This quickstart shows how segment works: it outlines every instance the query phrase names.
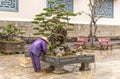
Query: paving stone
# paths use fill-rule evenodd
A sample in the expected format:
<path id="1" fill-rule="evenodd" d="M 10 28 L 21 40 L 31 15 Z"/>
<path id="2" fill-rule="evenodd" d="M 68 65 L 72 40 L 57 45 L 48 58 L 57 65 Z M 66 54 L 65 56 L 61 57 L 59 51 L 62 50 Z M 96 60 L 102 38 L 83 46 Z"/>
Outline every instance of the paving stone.
<path id="1" fill-rule="evenodd" d="M 1 73 L 0 75 L 0 79 L 5 79 L 5 78 Z"/>
<path id="2" fill-rule="evenodd" d="M 11 76 L 11 78 L 9 79 L 21 79 L 20 76 Z"/>
<path id="3" fill-rule="evenodd" d="M 38 79 L 54 79 L 48 76 L 47 77 L 45 76 L 41 78 Z"/>
<path id="4" fill-rule="evenodd" d="M 3 70 L 4 68 L 5 67 L 0 67 L 0 70 Z"/>
<path id="5" fill-rule="evenodd" d="M 62 77 L 56 77 L 52 79 L 81 79 L 74 76 L 64 76 Z"/>

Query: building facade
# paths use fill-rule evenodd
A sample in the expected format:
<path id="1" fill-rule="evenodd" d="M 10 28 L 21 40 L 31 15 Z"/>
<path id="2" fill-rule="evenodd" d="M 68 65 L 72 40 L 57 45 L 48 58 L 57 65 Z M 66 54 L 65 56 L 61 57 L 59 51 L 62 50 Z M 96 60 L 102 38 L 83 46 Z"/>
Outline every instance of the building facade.
<path id="1" fill-rule="evenodd" d="M 28 30 L 33 30 L 30 28 L 28 28 L 34 26 L 29 22 L 33 21 L 34 16 L 39 13 L 43 12 L 43 8 L 48 7 L 49 7 L 49 3 L 47 2 L 50 0 L 0 0 L 0 26 L 4 26 L 6 24 L 11 23 L 15 23 L 15 24 L 24 28 L 25 28 L 29 35 L 30 36 L 32 36 L 29 32 Z M 119 33 L 120 27 L 120 13 L 119 9 L 120 5 L 120 0 L 104 0 L 104 4 L 103 2 L 101 8 L 96 9 L 96 11 L 97 15 L 104 16 L 97 21 L 98 27 L 97 36 L 101 37 L 104 36 L 112 36 L 119 37 L 120 35 L 120 31 Z M 70 22 L 75 24 L 75 29 L 74 34 L 77 36 L 88 36 L 89 34 L 89 29 L 90 17 L 87 15 L 85 15 L 90 13 L 90 11 L 88 5 L 89 4 L 89 0 L 56 0 L 55 6 L 56 5 L 61 3 L 65 3 L 67 5 L 65 9 L 69 11 L 71 11 L 75 13 L 81 12 L 82 14 L 83 15 L 78 15 L 74 17 L 71 17 L 71 21 Z M 74 36 L 73 33 L 70 33 L 70 36 Z"/>

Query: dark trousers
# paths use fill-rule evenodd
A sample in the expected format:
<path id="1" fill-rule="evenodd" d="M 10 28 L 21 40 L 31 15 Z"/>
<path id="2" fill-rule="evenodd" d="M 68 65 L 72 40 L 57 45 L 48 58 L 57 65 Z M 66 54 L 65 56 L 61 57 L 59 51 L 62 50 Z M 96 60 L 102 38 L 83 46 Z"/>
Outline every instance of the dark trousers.
<path id="1" fill-rule="evenodd" d="M 34 69 L 35 72 L 40 72 L 41 68 L 40 63 L 40 56 L 38 56 L 35 54 L 31 52 L 29 52 L 30 56 L 32 60 L 32 62 Z"/>

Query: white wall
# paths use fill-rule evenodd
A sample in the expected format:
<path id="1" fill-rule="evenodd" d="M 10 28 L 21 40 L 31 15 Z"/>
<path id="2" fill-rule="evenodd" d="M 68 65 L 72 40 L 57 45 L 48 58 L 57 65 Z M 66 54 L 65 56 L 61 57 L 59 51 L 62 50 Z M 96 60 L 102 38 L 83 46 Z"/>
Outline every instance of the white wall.
<path id="1" fill-rule="evenodd" d="M 120 0 L 114 0 L 114 7 L 113 12 L 114 10 L 113 14 L 113 18 L 104 18 L 99 20 L 98 23 L 101 24 L 115 25 L 120 25 L 120 9 L 119 11 L 120 4 Z"/>
<path id="2" fill-rule="evenodd" d="M 46 7 L 46 0 L 19 0 L 19 10 L 20 11 L 16 12 L 0 11 L 0 20 L 6 20 L 21 21 L 32 21 L 33 17 L 34 19 L 35 14 L 37 14 L 43 11 L 42 9 Z M 102 24 L 113 25 L 120 25 L 120 9 L 119 11 L 120 4 L 120 0 L 114 0 L 114 17 L 112 18 L 101 18 L 98 22 L 98 24 Z M 89 0 L 74 0 L 74 11 L 75 13 L 79 12 L 83 12 L 81 11 L 89 13 L 89 8 L 88 6 Z M 78 24 L 89 24 L 90 20 L 89 16 L 85 14 L 83 14 L 81 15 L 79 17 L 79 15 L 75 17 L 72 18 L 70 22 Z"/>
<path id="3" fill-rule="evenodd" d="M 90 23 L 90 19 L 88 15 L 84 14 L 87 13 L 89 13 L 89 9 L 88 4 L 89 4 L 89 0 L 74 0 L 74 12 L 81 12 L 79 11 L 83 12 L 82 11 L 86 13 L 84 13 L 80 16 L 78 16 L 74 18 L 73 18 L 71 22 L 75 23 L 79 24 L 77 23 L 82 24 L 89 24 Z M 114 5 L 113 9 L 114 7 L 113 12 L 114 10 L 113 14 L 113 18 L 100 18 L 97 23 L 97 24 L 101 24 L 114 25 L 120 25 L 120 9 L 119 11 L 120 4 L 120 0 L 114 0 Z"/>
<path id="4" fill-rule="evenodd" d="M 88 24 L 90 19 L 89 16 L 87 16 L 86 14 L 82 13 L 83 12 L 87 13 L 85 12 L 89 13 L 89 7 L 88 6 L 89 0 L 74 0 L 74 12 L 76 13 L 80 12 L 83 14 L 81 15 L 79 15 L 71 19 L 73 20 L 71 22 L 78 24 L 79 22 L 79 24 L 84 23 L 82 24 L 86 23 L 85 24 L 87 23 Z"/>
<path id="5" fill-rule="evenodd" d="M 46 0 L 19 0 L 19 7 L 17 8 L 19 8 L 18 12 L 3 11 L 0 11 L 0 20 L 12 20 L 15 21 L 13 20 L 22 21 L 31 21 L 35 15 L 36 14 L 41 12 L 44 7 L 45 9 L 46 5 Z"/>

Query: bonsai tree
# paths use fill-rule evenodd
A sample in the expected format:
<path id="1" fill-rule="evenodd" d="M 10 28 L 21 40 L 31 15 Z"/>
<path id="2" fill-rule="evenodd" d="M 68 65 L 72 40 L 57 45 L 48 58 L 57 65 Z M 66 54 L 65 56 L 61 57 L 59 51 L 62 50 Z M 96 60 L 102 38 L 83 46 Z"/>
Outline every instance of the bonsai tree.
<path id="1" fill-rule="evenodd" d="M 44 10 L 43 8 L 44 12 L 36 15 L 34 19 L 33 23 L 40 25 L 34 28 L 36 31 L 34 34 L 35 35 L 41 35 L 48 36 L 50 41 L 51 41 L 50 50 L 51 48 L 51 50 L 57 46 L 61 46 L 60 45 L 65 43 L 67 35 L 68 30 L 74 30 L 69 27 L 74 25 L 69 23 L 70 17 L 71 16 L 76 16 L 76 14 L 72 12 L 67 12 L 69 11 L 64 10 L 64 7 L 67 5 L 63 4 L 59 4 L 58 6 L 53 6 L 54 2 L 55 1 L 49 1 L 50 5 L 50 7 L 48 8 L 44 8 Z"/>
<path id="2" fill-rule="evenodd" d="M 9 24 L 4 27 L 3 28 L 2 32 L 0 32 L 1 37 L 0 46 L 0 52 L 6 53 L 7 54 L 19 52 L 17 53 L 23 53 L 25 49 L 24 50 L 25 46 L 25 41 L 21 41 L 20 39 L 18 40 L 17 36 L 23 34 L 24 34 L 26 33 L 21 30 L 22 29 L 17 28 L 14 24 Z"/>
<path id="3" fill-rule="evenodd" d="M 14 24 L 10 24 L 6 25 L 4 28 L 3 26 L 3 31 L 1 32 L 0 33 L 2 40 L 9 41 L 16 41 L 16 37 L 19 35 L 25 34 L 26 33 L 21 30 L 22 29 L 17 28 Z"/>

